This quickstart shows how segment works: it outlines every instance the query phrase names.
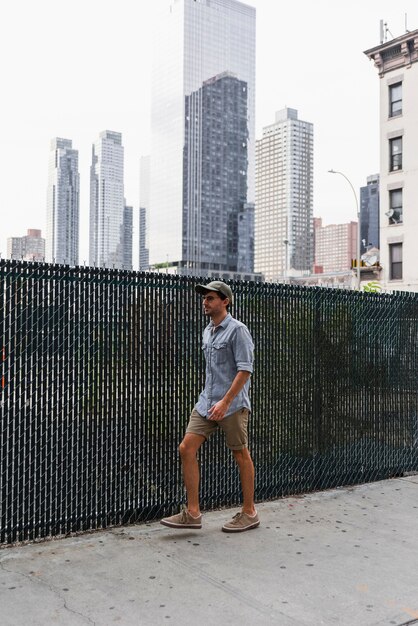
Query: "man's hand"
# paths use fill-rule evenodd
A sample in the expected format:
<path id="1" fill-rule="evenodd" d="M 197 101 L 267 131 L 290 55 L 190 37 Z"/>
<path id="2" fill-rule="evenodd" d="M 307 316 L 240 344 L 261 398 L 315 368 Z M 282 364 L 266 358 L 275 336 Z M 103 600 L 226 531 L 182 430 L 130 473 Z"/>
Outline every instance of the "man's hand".
<path id="1" fill-rule="evenodd" d="M 220 421 L 224 418 L 229 406 L 229 404 L 226 400 L 222 399 L 210 408 L 208 412 L 208 419 L 215 421 Z"/>
<path id="2" fill-rule="evenodd" d="M 220 421 L 224 418 L 229 407 L 233 400 L 246 383 L 250 376 L 250 372 L 246 371 L 238 371 L 234 379 L 230 388 L 223 398 L 214 405 L 211 408 L 208 412 L 208 419 L 216 421 Z"/>

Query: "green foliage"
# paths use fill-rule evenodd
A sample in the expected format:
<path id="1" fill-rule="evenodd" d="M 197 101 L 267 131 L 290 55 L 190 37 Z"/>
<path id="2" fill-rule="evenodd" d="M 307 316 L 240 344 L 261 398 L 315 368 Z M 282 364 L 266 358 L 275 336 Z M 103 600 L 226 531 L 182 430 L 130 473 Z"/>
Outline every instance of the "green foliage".
<path id="1" fill-rule="evenodd" d="M 369 293 L 379 293 L 382 289 L 382 288 L 381 284 L 377 281 L 371 281 L 364 285 L 363 286 L 363 291 Z"/>
<path id="2" fill-rule="evenodd" d="M 169 262 L 163 262 L 159 263 L 156 263 L 154 266 L 155 269 L 159 269 L 168 268 L 170 266 Z"/>

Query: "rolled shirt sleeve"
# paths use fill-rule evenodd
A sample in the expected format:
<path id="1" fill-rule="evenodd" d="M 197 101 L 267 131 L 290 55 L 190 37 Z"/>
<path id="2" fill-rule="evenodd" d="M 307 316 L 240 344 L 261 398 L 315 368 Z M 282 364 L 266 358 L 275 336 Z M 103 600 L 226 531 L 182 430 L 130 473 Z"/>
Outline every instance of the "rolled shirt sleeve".
<path id="1" fill-rule="evenodd" d="M 236 327 L 236 331 L 232 339 L 232 346 L 234 354 L 237 371 L 245 371 L 253 373 L 254 346 L 253 343 L 252 338 L 247 327 L 243 325 Z"/>

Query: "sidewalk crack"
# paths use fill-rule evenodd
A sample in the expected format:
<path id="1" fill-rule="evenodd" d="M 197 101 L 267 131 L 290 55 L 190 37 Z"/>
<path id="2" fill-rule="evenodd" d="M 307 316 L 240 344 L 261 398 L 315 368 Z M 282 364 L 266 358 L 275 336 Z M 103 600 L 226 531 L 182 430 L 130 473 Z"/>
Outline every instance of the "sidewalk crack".
<path id="1" fill-rule="evenodd" d="M 17 570 L 8 569 L 4 563 L 4 559 L 0 559 L 0 570 L 12 574 L 18 575 L 28 579 L 31 583 L 35 582 L 40 585 L 48 589 L 61 600 L 63 604 L 63 608 L 70 613 L 77 615 L 86 620 L 94 626 L 97 624 L 89 617 L 69 607 L 65 598 L 60 593 L 60 592 L 43 579 L 39 577 L 35 577 L 29 574 L 24 573 Z"/>

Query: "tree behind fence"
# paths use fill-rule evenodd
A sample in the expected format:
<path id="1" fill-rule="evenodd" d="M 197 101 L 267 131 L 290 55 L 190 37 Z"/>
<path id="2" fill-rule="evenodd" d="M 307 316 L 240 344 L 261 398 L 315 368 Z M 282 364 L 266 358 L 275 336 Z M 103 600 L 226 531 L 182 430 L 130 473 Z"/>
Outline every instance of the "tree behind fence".
<path id="1" fill-rule="evenodd" d="M 2 367 L 0 448 L 0 544 L 158 518 L 176 511 L 184 498 L 177 448 L 204 379 L 201 333 L 207 321 L 193 286 L 200 280 L 176 276 L 0 261 L 0 316 Z M 418 297 L 413 294 L 380 295 L 285 285 L 231 282 L 235 297 L 233 314 L 248 325 L 255 342 L 255 371 L 252 381 L 253 412 L 250 424 L 250 446 L 256 468 L 256 497 L 258 501 L 314 490 L 387 478 L 418 469 L 418 422 L 417 411 Z M 238 473 L 220 434 L 201 449 L 203 509 L 235 505 L 241 500 Z"/>

